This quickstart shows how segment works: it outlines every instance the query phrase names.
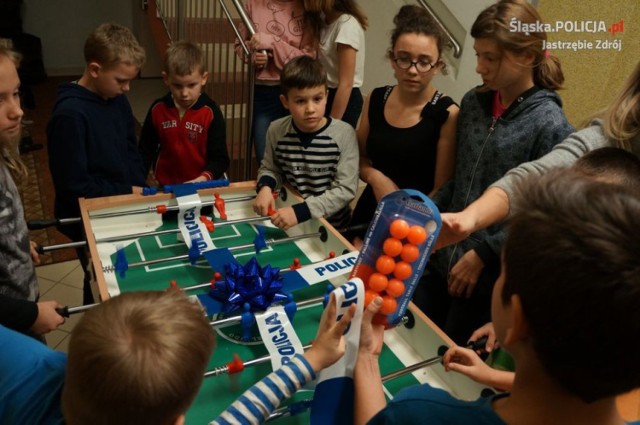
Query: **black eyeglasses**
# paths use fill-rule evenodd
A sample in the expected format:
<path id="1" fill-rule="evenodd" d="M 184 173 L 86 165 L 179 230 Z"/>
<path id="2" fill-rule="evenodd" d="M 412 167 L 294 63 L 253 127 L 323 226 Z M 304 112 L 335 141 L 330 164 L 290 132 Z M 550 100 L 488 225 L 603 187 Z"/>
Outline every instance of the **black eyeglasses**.
<path id="1" fill-rule="evenodd" d="M 419 73 L 427 73 L 436 66 L 438 62 L 432 64 L 426 61 L 413 61 L 407 58 L 394 58 L 393 60 L 399 68 L 403 70 L 407 70 L 414 66 Z"/>

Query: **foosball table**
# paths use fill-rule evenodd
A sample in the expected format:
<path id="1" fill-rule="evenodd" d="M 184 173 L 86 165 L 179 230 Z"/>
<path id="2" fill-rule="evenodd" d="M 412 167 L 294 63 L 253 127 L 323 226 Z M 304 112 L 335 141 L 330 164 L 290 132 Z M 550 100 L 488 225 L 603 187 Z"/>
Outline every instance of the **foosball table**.
<path id="1" fill-rule="evenodd" d="M 204 213 L 209 206 L 224 204 L 222 211 L 212 208 L 208 221 L 211 240 L 221 258 L 198 258 L 191 256 L 178 225 L 177 200 L 173 194 L 158 194 L 150 196 L 130 195 L 80 200 L 82 217 L 92 263 L 94 294 L 102 301 L 126 291 L 179 289 L 197 297 L 210 314 L 212 329 L 217 335 L 217 346 L 211 359 L 203 385 L 187 414 L 187 424 L 204 424 L 215 418 L 241 394 L 271 371 L 268 353 L 259 336 L 254 333 L 247 337 L 239 312 L 226 313 L 215 310 L 216 301 L 209 294 L 212 282 L 224 278 L 216 274 L 230 255 L 243 266 L 254 257 L 261 267 L 269 266 L 280 268 L 290 285 L 287 289 L 291 296 L 283 302 L 295 304 L 296 312 L 292 324 L 301 342 L 306 345 L 314 338 L 323 309 L 322 300 L 329 284 L 333 287 L 345 283 L 358 255 L 353 246 L 324 219 L 313 219 L 284 231 L 273 226 L 268 219 L 256 216 L 252 208 L 256 182 L 241 182 L 220 188 L 197 191 Z M 445 372 L 440 362 L 441 347 L 452 345 L 451 340 L 420 311 L 412 303 L 402 324 L 386 332 L 381 362 L 385 392 L 389 398 L 406 386 L 425 382 L 444 389 L 461 399 L 477 399 L 486 388 L 459 374 Z M 280 423 L 309 423 L 309 415 L 305 408 L 313 397 L 313 391 L 301 390 L 272 416 Z M 276 207 L 298 203 L 300 198 L 284 188 L 277 196 Z M 240 361 L 244 370 L 235 374 Z M 258 240 L 262 241 L 260 247 L 255 247 Z"/>

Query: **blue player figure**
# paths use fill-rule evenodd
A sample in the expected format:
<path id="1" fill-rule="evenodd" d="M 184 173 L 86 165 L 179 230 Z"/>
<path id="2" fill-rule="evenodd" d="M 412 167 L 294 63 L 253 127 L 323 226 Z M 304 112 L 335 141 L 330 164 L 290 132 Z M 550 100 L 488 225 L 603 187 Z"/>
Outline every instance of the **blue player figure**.
<path id="1" fill-rule="evenodd" d="M 249 303 L 245 303 L 243 306 L 244 311 L 241 315 L 242 339 L 243 342 L 248 342 L 251 338 L 251 330 L 255 322 L 255 318 L 251 310 Z"/>

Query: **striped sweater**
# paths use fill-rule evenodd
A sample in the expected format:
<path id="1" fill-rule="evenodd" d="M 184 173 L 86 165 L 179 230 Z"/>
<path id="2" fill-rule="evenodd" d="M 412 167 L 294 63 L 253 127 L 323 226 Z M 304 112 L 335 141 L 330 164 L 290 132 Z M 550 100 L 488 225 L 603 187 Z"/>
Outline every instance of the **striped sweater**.
<path id="1" fill-rule="evenodd" d="M 274 189 L 279 189 L 282 184 L 287 183 L 300 193 L 305 200 L 301 203 L 293 206 L 299 224 L 311 218 L 325 217 L 335 228 L 345 227 L 350 217 L 349 203 L 355 198 L 358 182 L 359 160 L 358 146 L 355 133 L 352 127 L 342 121 L 328 118 L 326 125 L 315 133 L 304 133 L 297 129 L 290 115 L 272 122 L 267 133 L 267 144 L 264 158 L 258 172 L 258 188 L 267 185 Z"/>
<path id="2" fill-rule="evenodd" d="M 255 424 L 262 423 L 279 405 L 282 401 L 287 399 L 303 386 L 316 378 L 315 373 L 303 355 L 297 354 L 289 362 L 267 376 L 246 391 L 216 419 L 209 424 L 212 425 L 237 424 Z"/>

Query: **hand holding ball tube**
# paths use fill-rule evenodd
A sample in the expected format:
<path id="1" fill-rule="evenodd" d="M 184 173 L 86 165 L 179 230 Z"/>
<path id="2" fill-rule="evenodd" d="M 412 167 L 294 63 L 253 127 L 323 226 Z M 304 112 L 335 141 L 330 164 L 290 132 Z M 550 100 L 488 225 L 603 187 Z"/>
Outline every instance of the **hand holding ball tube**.
<path id="1" fill-rule="evenodd" d="M 415 191 L 401 190 L 385 196 L 380 202 L 368 231 L 361 251 L 351 276 L 362 278 L 366 286 L 365 301 L 366 306 L 379 295 L 383 299 L 380 310 L 381 320 L 392 326 L 398 323 L 404 314 L 437 237 L 441 225 L 439 213 L 433 203 L 425 196 Z"/>

